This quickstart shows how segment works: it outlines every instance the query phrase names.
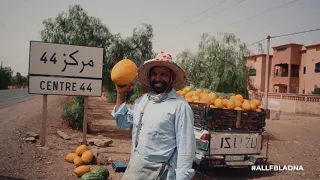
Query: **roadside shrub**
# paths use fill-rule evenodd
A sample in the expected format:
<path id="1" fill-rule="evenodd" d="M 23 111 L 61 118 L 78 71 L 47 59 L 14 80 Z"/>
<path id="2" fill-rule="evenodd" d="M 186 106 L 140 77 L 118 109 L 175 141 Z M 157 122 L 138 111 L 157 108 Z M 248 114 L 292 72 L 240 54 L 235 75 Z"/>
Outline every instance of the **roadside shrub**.
<path id="1" fill-rule="evenodd" d="M 65 103 L 62 105 L 62 119 L 66 121 L 69 128 L 70 127 L 76 130 L 82 130 L 83 126 L 84 108 L 84 97 L 74 97 L 73 100 L 73 102 L 71 106 L 67 106 L 69 105 Z"/>
<path id="2" fill-rule="evenodd" d="M 114 91 L 107 91 L 105 95 L 106 95 L 106 97 L 109 102 L 116 102 L 116 97 L 117 93 L 116 95 L 116 90 L 112 90 Z"/>

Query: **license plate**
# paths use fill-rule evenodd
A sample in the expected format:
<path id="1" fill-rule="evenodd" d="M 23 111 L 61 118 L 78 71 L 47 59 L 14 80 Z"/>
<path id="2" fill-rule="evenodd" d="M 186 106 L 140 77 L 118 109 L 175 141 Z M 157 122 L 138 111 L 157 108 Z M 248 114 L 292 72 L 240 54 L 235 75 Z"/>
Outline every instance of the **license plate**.
<path id="1" fill-rule="evenodd" d="M 244 155 L 241 155 L 237 156 L 225 156 L 225 161 L 240 161 L 244 160 Z"/>
<path id="2" fill-rule="evenodd" d="M 224 154 L 228 155 L 235 154 L 251 154 L 258 153 L 260 152 L 261 142 L 261 135 L 257 133 L 255 134 L 250 134 L 242 133 L 244 134 L 236 133 L 215 133 L 211 134 L 211 151 L 215 154 Z"/>

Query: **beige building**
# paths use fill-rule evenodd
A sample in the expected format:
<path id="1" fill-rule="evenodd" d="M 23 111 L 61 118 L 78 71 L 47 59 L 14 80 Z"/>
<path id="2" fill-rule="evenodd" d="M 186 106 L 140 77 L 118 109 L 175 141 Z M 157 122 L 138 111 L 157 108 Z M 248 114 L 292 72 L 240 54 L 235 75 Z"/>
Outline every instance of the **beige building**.
<path id="1" fill-rule="evenodd" d="M 273 55 L 270 55 L 269 68 L 269 80 L 268 84 L 269 88 L 269 92 L 274 93 L 286 93 L 307 94 L 311 94 L 315 91 L 315 87 L 320 88 L 320 44 L 311 45 L 305 46 L 301 44 L 296 44 L 292 43 L 273 47 Z M 247 64 L 249 79 L 251 86 L 248 87 L 249 91 L 264 92 L 265 84 L 266 58 L 266 54 L 260 54 L 256 55 L 252 55 L 247 57 Z"/>

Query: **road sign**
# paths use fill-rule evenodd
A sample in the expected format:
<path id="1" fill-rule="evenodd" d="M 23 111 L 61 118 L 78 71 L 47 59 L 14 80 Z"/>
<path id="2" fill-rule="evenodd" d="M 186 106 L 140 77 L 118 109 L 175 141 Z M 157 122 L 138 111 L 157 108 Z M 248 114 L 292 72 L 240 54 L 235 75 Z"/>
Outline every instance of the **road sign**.
<path id="1" fill-rule="evenodd" d="M 91 79 L 66 78 L 56 77 L 31 76 L 30 75 L 29 82 L 30 80 L 29 87 L 29 93 L 36 94 L 58 95 L 67 95 L 88 96 L 101 96 L 101 80 Z"/>
<path id="2" fill-rule="evenodd" d="M 82 46 L 78 46 L 63 44 L 46 43 L 42 42 L 32 41 L 30 42 L 29 69 L 29 74 L 46 75 L 54 75 L 74 77 L 97 78 L 102 78 L 103 56 L 103 48 L 90 47 Z"/>
<path id="3" fill-rule="evenodd" d="M 30 41 L 29 64 L 29 94 L 36 94 L 59 95 L 89 96 L 102 96 L 102 79 L 103 57 L 103 48 L 92 47 L 63 44 L 49 43 L 34 41 Z"/>

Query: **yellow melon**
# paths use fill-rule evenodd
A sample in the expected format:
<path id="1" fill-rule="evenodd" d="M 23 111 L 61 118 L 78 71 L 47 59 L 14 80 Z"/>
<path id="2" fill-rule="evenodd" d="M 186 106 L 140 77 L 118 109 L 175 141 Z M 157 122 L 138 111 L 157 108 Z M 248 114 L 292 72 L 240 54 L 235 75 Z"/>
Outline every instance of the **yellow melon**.
<path id="1" fill-rule="evenodd" d="M 187 98 L 185 99 L 189 102 L 193 102 L 193 99 L 191 98 Z"/>
<path id="2" fill-rule="evenodd" d="M 227 105 L 228 99 L 223 99 L 222 101 L 224 106 L 227 107 Z"/>
<path id="3" fill-rule="evenodd" d="M 196 92 L 195 90 L 194 95 L 198 96 L 199 98 L 202 92 L 202 90 L 200 89 L 196 89 Z"/>
<path id="4" fill-rule="evenodd" d="M 250 105 L 250 101 L 246 99 L 244 99 L 243 102 L 245 103 L 249 103 Z"/>
<path id="5" fill-rule="evenodd" d="M 251 110 L 255 111 L 257 107 L 255 104 L 250 104 L 251 108 Z"/>
<path id="6" fill-rule="evenodd" d="M 74 173 L 79 177 L 80 177 L 86 173 L 87 173 L 91 171 L 90 167 L 86 165 L 81 165 L 83 166 L 80 166 L 74 169 Z"/>
<path id="7" fill-rule="evenodd" d="M 241 94 L 237 94 L 235 97 L 236 99 L 242 102 L 243 102 L 244 99 L 242 95 Z"/>
<path id="8" fill-rule="evenodd" d="M 75 157 L 78 156 L 76 153 L 69 153 L 68 155 L 67 153 L 66 160 L 71 163 L 72 163 Z"/>
<path id="9" fill-rule="evenodd" d="M 190 87 L 185 87 L 185 89 L 184 87 L 182 91 L 187 92 L 187 93 L 191 91 L 193 89 Z"/>
<path id="10" fill-rule="evenodd" d="M 242 106 L 243 110 L 247 111 L 251 110 L 251 105 L 248 103 L 243 103 Z"/>
<path id="11" fill-rule="evenodd" d="M 81 159 L 83 163 L 84 164 L 88 164 L 92 161 L 93 157 L 93 152 L 89 150 L 86 151 L 82 154 Z"/>
<path id="12" fill-rule="evenodd" d="M 204 94 L 200 101 L 201 102 L 206 104 L 210 104 L 210 101 L 209 96 L 207 93 L 205 96 Z"/>
<path id="13" fill-rule="evenodd" d="M 75 151 L 75 153 L 79 155 L 80 156 L 87 150 L 87 146 L 83 144 L 83 145 L 78 146 Z"/>
<path id="14" fill-rule="evenodd" d="M 229 98 L 232 99 L 234 102 L 236 100 L 236 96 L 234 95 L 233 95 Z"/>
<path id="15" fill-rule="evenodd" d="M 231 99 L 230 98 L 227 102 L 227 105 L 226 105 L 228 109 L 234 109 L 235 108 L 235 104 L 233 100 Z"/>
<path id="16" fill-rule="evenodd" d="M 236 107 L 241 107 L 242 106 L 242 102 L 238 100 L 234 100 L 235 106 Z"/>
<path id="17" fill-rule="evenodd" d="M 261 108 L 257 108 L 256 111 L 257 112 L 262 112 L 262 109 Z"/>
<path id="18" fill-rule="evenodd" d="M 183 97 L 186 97 L 184 96 L 188 93 L 185 91 L 183 91 L 179 94 Z"/>
<path id="19" fill-rule="evenodd" d="M 242 111 L 242 108 L 240 107 L 235 107 L 234 110 L 237 110 Z"/>
<path id="20" fill-rule="evenodd" d="M 199 96 L 194 95 L 193 97 L 192 95 L 192 99 L 195 101 L 200 101 L 200 100 Z"/>
<path id="21" fill-rule="evenodd" d="M 210 108 L 217 108 L 213 105 L 210 105 Z"/>
<path id="22" fill-rule="evenodd" d="M 217 95 L 216 94 L 211 92 L 210 94 L 209 92 L 208 98 L 209 96 L 210 104 L 214 104 L 215 100 L 217 99 Z"/>
<path id="23" fill-rule="evenodd" d="M 77 156 L 76 155 L 73 161 L 74 163 L 77 167 L 83 165 L 83 161 L 82 161 L 81 157 Z"/>
<path id="24" fill-rule="evenodd" d="M 111 75 L 111 79 L 113 82 L 114 83 L 118 85 L 128 85 L 132 83 L 133 81 L 137 76 L 137 67 L 135 63 L 131 60 L 127 59 L 124 59 L 115 64 L 116 65 L 112 68 Z"/>
<path id="25" fill-rule="evenodd" d="M 262 103 L 260 101 L 256 99 L 252 99 L 250 102 L 250 104 L 254 104 L 254 105 L 258 106 Z"/>
<path id="26" fill-rule="evenodd" d="M 184 97 L 187 98 L 192 98 L 193 94 L 194 93 L 190 91 L 189 93 L 188 91 L 187 95 L 186 93 Z"/>
<path id="27" fill-rule="evenodd" d="M 217 98 L 214 103 L 215 107 L 219 108 L 223 108 L 224 106 L 222 100 L 223 99 Z"/>

